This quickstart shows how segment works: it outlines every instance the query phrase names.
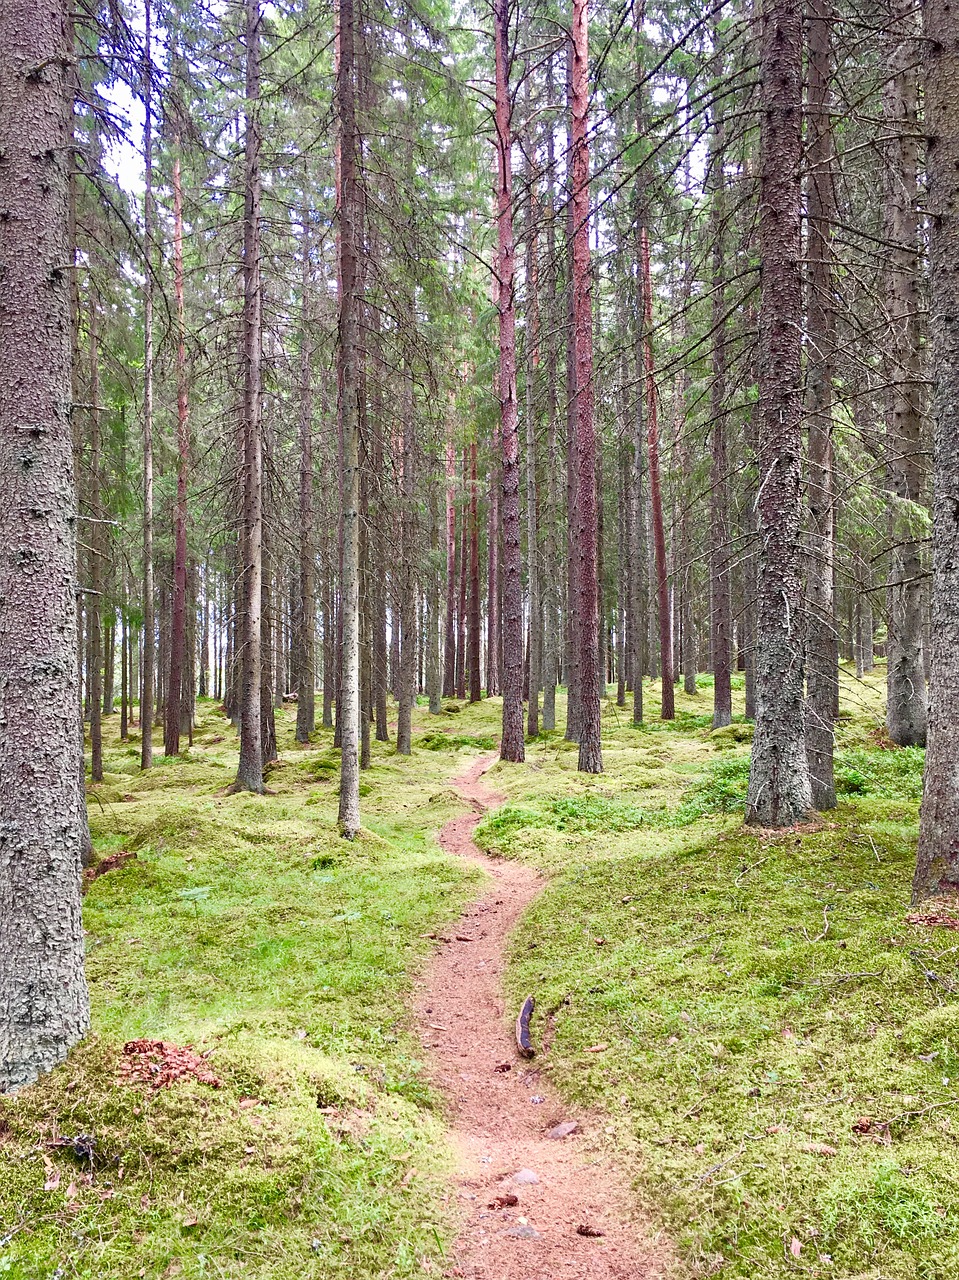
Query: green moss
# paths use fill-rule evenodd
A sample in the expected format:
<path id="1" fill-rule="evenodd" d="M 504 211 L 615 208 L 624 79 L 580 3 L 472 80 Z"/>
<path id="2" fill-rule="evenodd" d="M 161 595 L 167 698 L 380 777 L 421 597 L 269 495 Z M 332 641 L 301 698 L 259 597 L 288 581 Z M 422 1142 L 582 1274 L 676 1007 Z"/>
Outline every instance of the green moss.
<path id="1" fill-rule="evenodd" d="M 128 747 L 107 736 L 107 783 L 91 792 L 91 827 L 99 856 L 129 848 L 137 856 L 93 883 L 84 902 L 95 1034 L 50 1076 L 0 1106 L 0 1276 L 258 1276 L 289 1280 L 305 1276 L 420 1276 L 455 1229 L 441 1198 L 449 1159 L 405 1004 L 412 977 L 428 954 L 427 934 L 459 913 L 476 877 L 437 850 L 434 830 L 459 807 L 446 787 L 450 758 L 425 756 L 412 763 L 377 743 L 374 767 L 364 775 L 366 831 L 351 845 L 340 840 L 335 828 L 338 763 L 329 731 L 318 731 L 316 748 L 294 745 L 292 713 L 279 713 L 281 761 L 271 772 L 269 796 L 225 794 L 236 768 L 236 734 L 212 704 L 203 704 L 191 753 L 139 775 Z M 123 1082 L 118 1069 L 123 1042 L 140 1036 L 191 1044 L 206 1052 L 224 1087 L 218 1090 L 189 1081 L 152 1094 Z M 94 1137 L 94 1174 L 65 1149 L 47 1145 L 58 1135 Z"/>

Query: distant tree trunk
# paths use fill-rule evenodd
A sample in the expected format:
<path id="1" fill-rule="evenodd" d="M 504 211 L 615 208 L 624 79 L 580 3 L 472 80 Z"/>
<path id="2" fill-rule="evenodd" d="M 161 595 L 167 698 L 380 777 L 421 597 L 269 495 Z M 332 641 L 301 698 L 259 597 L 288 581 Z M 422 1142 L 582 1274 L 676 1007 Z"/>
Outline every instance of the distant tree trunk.
<path id="1" fill-rule="evenodd" d="M 661 719 L 666 720 L 675 718 L 671 614 L 670 609 L 669 577 L 661 490 L 657 392 L 655 382 L 651 335 L 652 321 L 652 282 L 648 233 L 645 225 L 641 231 L 643 296 L 645 329 L 644 356 L 646 387 L 646 421 L 651 513 L 657 589 L 661 682 L 662 690 Z"/>
<path id="2" fill-rule="evenodd" d="M 356 169 L 358 145 L 355 113 L 354 0 L 338 0 L 339 34 L 339 62 L 336 79 L 336 101 L 339 130 L 339 203 L 338 218 L 339 287 L 337 336 L 339 417 L 343 448 L 342 520 L 343 532 L 343 557 L 341 582 L 342 656 L 338 701 L 338 717 L 341 735 L 341 773 L 338 821 L 343 837 L 355 839 L 360 827 L 359 786 L 359 504 L 358 305 L 357 288 L 359 245 L 357 237 L 359 193 Z"/>
<path id="3" fill-rule="evenodd" d="M 174 553 L 169 682 L 165 711 L 164 753 L 168 756 L 179 755 L 182 694 L 186 636 L 187 518 L 187 472 L 189 464 L 188 403 L 184 301 L 183 229 L 182 194 L 178 151 L 173 161 L 174 231 L 174 281 L 177 334 L 176 373 L 177 391 L 177 491 L 174 522 Z"/>
<path id="4" fill-rule="evenodd" d="M 560 656 L 561 576 L 558 530 L 560 515 L 559 487 L 560 469 L 558 445 L 558 377 L 559 355 L 557 332 L 559 328 L 556 247 L 555 141 L 553 124 L 549 123 L 546 132 L 546 171 L 547 197 L 545 211 L 545 233 L 546 245 L 545 284 L 547 319 L 545 327 L 547 439 L 545 537 L 544 555 L 545 567 L 543 598 L 544 609 L 542 729 L 550 733 L 556 729 L 556 687 L 559 677 Z M 549 58 L 546 70 L 547 95 L 551 102 L 554 91 L 553 59 Z"/>
<path id="5" fill-rule="evenodd" d="M 747 822 L 768 827 L 785 827 L 807 819 L 813 803 L 805 748 L 802 556 L 800 533 L 802 280 L 800 219 L 801 215 L 802 15 L 799 0 L 765 0 L 760 60 L 761 96 L 759 240 L 762 270 L 760 314 L 759 395 L 761 418 L 758 455 L 760 536 L 758 610 L 755 644 L 757 713 L 746 809 Z"/>
<path id="6" fill-rule="evenodd" d="M 930 212 L 930 322 L 934 387 L 932 641 L 929 719 L 917 864 L 913 886 L 914 903 L 937 894 L 959 893 L 959 665 L 959 560 L 956 551 L 959 474 L 959 329 L 955 320 L 959 313 L 959 98 L 956 71 L 959 66 L 959 9 L 949 0 L 926 0 L 923 9 L 925 44 L 924 95 L 928 190 L 925 202 Z"/>
<path id="7" fill-rule="evenodd" d="M 140 721 L 141 731 L 141 770 L 153 767 L 153 726 L 155 695 L 156 628 L 154 610 L 153 526 L 154 510 L 153 418 L 154 414 L 154 242 L 152 46 L 152 0 L 144 0 L 145 10 L 144 45 L 144 123 L 143 142 L 144 164 L 144 323 L 143 424 L 143 649 L 141 669 Z"/>
<path id="8" fill-rule="evenodd" d="M 470 446 L 469 550 L 469 594 L 467 624 L 467 662 L 469 674 L 469 699 L 471 703 L 480 702 L 482 695 L 482 674 L 480 658 L 481 638 L 480 595 L 477 444 L 474 438 Z"/>
<path id="9" fill-rule="evenodd" d="M 806 407 L 808 418 L 808 501 L 810 520 L 810 553 L 807 559 L 807 611 L 806 634 L 807 682 L 805 717 L 805 740 L 813 807 L 820 811 L 836 807 L 833 719 L 838 691 L 838 644 L 834 606 L 835 508 L 832 453 L 834 352 L 836 327 L 832 235 L 836 215 L 835 178 L 835 150 L 831 118 L 832 20 L 830 0 L 808 0 L 808 117 L 807 150 L 809 174 L 806 191 L 808 282 L 807 318 Z"/>
<path id="10" fill-rule="evenodd" d="M 302 245 L 300 365 L 299 443 L 300 448 L 299 499 L 299 596 L 296 614 L 296 645 L 297 699 L 296 742 L 308 743 L 315 728 L 316 644 L 315 563 L 312 424 L 313 409 L 312 348 L 310 337 L 310 293 L 311 287 L 309 223 L 304 217 Z"/>
<path id="11" fill-rule="evenodd" d="M 426 595 L 426 640 L 425 651 L 426 673 L 426 688 L 429 700 L 429 713 L 437 716 L 442 710 L 443 673 L 441 668 L 439 636 L 440 620 L 440 575 L 439 504 L 436 477 L 435 473 L 430 475 L 429 504 L 430 570 Z"/>
<path id="12" fill-rule="evenodd" d="M 728 459 L 726 405 L 726 249 L 725 130 L 721 100 L 715 108 L 711 153 L 711 170 L 713 185 L 710 214 L 712 242 L 712 362 L 710 392 L 711 472 L 710 480 L 709 535 L 711 663 L 714 677 L 714 700 L 713 727 L 718 728 L 731 724 L 732 715 L 731 672 L 732 664 L 732 626 Z M 714 37 L 715 76 L 720 79 L 725 68 L 717 22 Z"/>
<path id="13" fill-rule="evenodd" d="M 883 92 L 885 151 L 885 307 L 891 332 L 883 354 L 887 363 L 886 430 L 890 485 L 893 491 L 890 525 L 892 547 L 887 598 L 887 733 L 899 745 L 924 745 L 927 731 L 927 701 L 922 639 L 923 609 L 921 542 L 910 505 L 923 501 L 923 430 L 921 401 L 919 213 L 918 158 L 917 9 L 903 0 L 889 0 L 886 76 Z"/>
<path id="14" fill-rule="evenodd" d="M 580 712 L 578 769 L 590 773 L 602 773 L 598 583 L 597 452 L 594 412 L 592 310 L 592 273 L 589 242 L 589 200 L 590 166 L 588 136 L 588 0 L 573 0 L 571 43 L 571 157 L 572 283 L 576 368 L 576 446 L 577 488 L 576 517 L 578 564 L 577 572 L 579 633 L 577 638 Z"/>
<path id="15" fill-rule="evenodd" d="M 534 177 L 531 165 L 528 177 L 529 184 L 526 265 L 526 317 L 527 321 L 526 354 L 526 485 L 528 565 L 529 626 L 528 733 L 532 736 L 539 734 L 539 694 L 542 664 L 542 616 L 538 504 L 536 431 L 539 353 L 538 206 L 534 188 Z"/>
<path id="16" fill-rule="evenodd" d="M 407 371 L 408 386 L 404 394 L 405 404 L 403 420 L 401 468 L 401 540 L 399 574 L 399 607 L 400 651 L 398 696 L 397 753 L 407 755 L 411 754 L 412 712 L 416 697 L 417 654 L 418 650 L 416 547 L 414 463 L 415 453 L 414 424 L 414 402 L 411 371 Z M 471 664 L 471 683 L 479 684 L 478 672 L 474 676 Z"/>
<path id="17" fill-rule="evenodd" d="M 492 455 L 490 462 L 489 506 L 487 528 L 487 621 L 486 676 L 487 696 L 498 696 L 501 691 L 500 650 L 501 637 L 500 616 L 500 604 L 501 582 L 499 552 L 500 532 L 501 527 L 499 458 L 501 451 L 501 436 L 499 422 L 494 422 L 493 430 Z"/>
<path id="18" fill-rule="evenodd" d="M 518 417 L 516 366 L 514 278 L 515 258 L 512 218 L 512 142 L 509 73 L 510 60 L 508 0 L 494 0 L 496 105 L 495 114 L 497 158 L 497 203 L 499 298 L 499 391 L 501 410 L 502 462 L 503 606 L 502 734 L 500 751 L 501 759 L 520 762 L 525 758 L 523 715 L 523 614 L 519 484 Z"/>
<path id="19" fill-rule="evenodd" d="M 260 94 L 259 42 L 261 18 L 259 0 L 246 0 L 246 104 L 244 245 L 243 252 L 243 360 L 244 382 L 240 449 L 241 485 L 240 572 L 238 586 L 240 662 L 239 701 L 240 757 L 235 787 L 240 790 L 263 792 L 261 691 L 262 662 L 261 633 L 263 579 L 262 406 L 261 398 L 262 314 L 260 203 L 261 199 L 259 98 Z"/>
<path id="20" fill-rule="evenodd" d="M 462 701 L 466 699 L 467 649 L 467 612 L 468 512 L 464 506 L 461 524 L 461 533 L 459 542 L 457 627 L 455 696 Z M 465 483 L 468 472 L 467 460 L 464 453 L 462 464 L 462 475 Z"/>
<path id="21" fill-rule="evenodd" d="M 456 574 L 457 560 L 456 547 L 455 454 L 452 435 L 452 416 L 447 429 L 446 456 L 446 562 L 447 566 L 444 655 L 443 696 L 449 698 L 456 697 L 456 641 L 457 637 L 456 616 Z"/>
<path id="22" fill-rule="evenodd" d="M 76 516 L 71 427 L 71 327 L 68 216 L 72 98 L 65 85 L 67 12 L 62 4 L 37 5 L 31 0 L 4 0 L 0 8 L 0 211 L 0 270 L 4 303 L 0 308 L 0 536 L 0 724 L 0 810 L 3 820 L 0 866 L 0 1092 L 25 1086 L 64 1059 L 89 1025 L 80 901 L 81 854 L 87 839 L 82 752 L 78 728 Z"/>
<path id="23" fill-rule="evenodd" d="M 96 296 L 91 291 L 89 329 L 90 376 L 89 380 L 91 441 L 89 471 L 89 504 L 92 523 L 89 539 L 90 595 L 86 611 L 88 621 L 90 676 L 88 689 L 91 749 L 91 780 L 95 783 L 103 781 L 102 710 L 103 685 L 102 680 L 103 658 L 102 618 L 104 582 L 101 496 L 101 439 L 99 353 L 99 321 Z"/>
<path id="24" fill-rule="evenodd" d="M 279 675 L 276 659 L 275 635 L 277 624 L 273 578 L 273 561 L 269 526 L 265 526 L 262 547 L 263 572 L 261 576 L 260 647 L 260 717 L 261 753 L 264 766 L 274 763 L 278 756 L 275 716 L 275 688 Z"/>

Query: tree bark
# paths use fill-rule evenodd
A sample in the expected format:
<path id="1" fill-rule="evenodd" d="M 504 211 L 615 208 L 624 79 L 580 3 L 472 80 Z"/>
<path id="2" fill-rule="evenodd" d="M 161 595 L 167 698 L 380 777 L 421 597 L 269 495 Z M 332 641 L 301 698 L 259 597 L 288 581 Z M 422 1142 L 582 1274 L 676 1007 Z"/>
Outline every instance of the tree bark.
<path id="1" fill-rule="evenodd" d="M 590 166 L 588 136 L 588 0 L 573 0 L 571 39 L 571 155 L 572 285 L 575 338 L 576 454 L 577 484 L 576 520 L 578 561 L 577 574 L 579 629 L 577 639 L 580 715 L 578 769 L 589 774 L 602 772 L 598 579 L 597 450 L 594 414 L 592 308 L 592 271 L 589 241 L 589 200 Z"/>
<path id="2" fill-rule="evenodd" d="M 360 829 L 359 782 L 359 506 L 358 303 L 357 290 L 359 247 L 357 239 L 359 194 L 356 169 L 358 146 L 355 112 L 354 0 L 338 0 L 339 56 L 336 78 L 336 102 L 339 128 L 338 149 L 339 184 L 338 235 L 339 281 L 337 351 L 340 432 L 343 443 L 343 480 L 341 492 L 343 540 L 341 588 L 342 653 L 337 707 L 341 741 L 341 767 L 338 823 L 343 837 L 354 840 Z"/>
<path id="3" fill-rule="evenodd" d="M 920 324 L 918 178 L 918 106 L 916 9 L 904 0 L 890 0 L 888 15 L 887 79 L 883 91 L 883 110 L 886 138 L 884 174 L 884 234 L 889 245 L 885 257 L 885 298 L 890 332 L 886 353 L 889 386 L 886 396 L 886 430 L 890 485 L 894 495 L 890 515 L 891 558 L 887 596 L 887 733 L 899 745 L 924 745 L 927 731 L 927 701 L 922 642 L 923 608 L 921 545 L 910 506 L 923 498 Z"/>
<path id="4" fill-rule="evenodd" d="M 509 81 L 510 54 L 507 0 L 494 0 L 494 28 L 496 93 L 495 121 L 497 158 L 497 204 L 499 299 L 499 385 L 502 458 L 503 607 L 502 728 L 500 755 L 505 760 L 520 762 L 525 758 L 523 715 L 523 668 L 524 664 L 519 459 L 514 286 L 515 254 L 512 214 L 512 132 Z"/>
<path id="5" fill-rule="evenodd" d="M 930 324 L 934 389 L 932 641 L 929 717 L 917 865 L 913 885 L 914 903 L 940 893 L 955 894 L 959 889 L 959 669 L 955 660 L 959 647 L 959 559 L 955 553 L 959 534 L 959 326 L 959 9 L 949 0 L 927 0 L 923 7 L 925 128 L 927 140 L 927 206 L 930 216 Z"/>
<path id="6" fill-rule="evenodd" d="M 152 0 L 144 0 L 145 11 L 144 120 L 143 146 L 144 158 L 144 363 L 143 379 L 143 645 L 139 715 L 141 731 L 141 770 L 151 768 L 153 760 L 153 725 L 155 696 L 156 630 L 154 606 L 153 522 L 154 508 L 153 418 L 154 414 L 154 256 L 153 125 Z"/>
<path id="7" fill-rule="evenodd" d="M 666 720 L 675 718 L 674 677 L 668 563 L 667 559 L 660 474 L 660 443 L 658 423 L 658 405 L 651 336 L 652 320 L 652 283 L 648 231 L 644 225 L 641 230 L 641 256 L 645 331 L 644 344 L 644 364 L 645 368 L 647 447 L 650 490 L 650 501 L 657 590 L 661 685 L 661 719 Z"/>
<path id="8" fill-rule="evenodd" d="M 82 780 L 82 751 L 78 730 L 76 519 L 71 427 L 71 338 L 68 209 L 72 100 L 64 79 L 68 63 L 67 14 L 62 4 L 38 6 L 30 0 L 4 0 L 0 8 L 0 211 L 0 350 L 0 588 L 0 810 L 4 818 L 0 850 L 0 1092 L 20 1088 L 60 1062 L 89 1027 L 89 1009 L 84 973 L 80 891 L 81 854 L 88 835 Z"/>
<path id="9" fill-rule="evenodd" d="M 177 393 L 177 486 L 174 525 L 174 552 L 169 681 L 165 712 L 164 753 L 168 756 L 179 755 L 180 744 L 181 711 L 186 635 L 187 515 L 187 474 L 189 463 L 188 400 L 184 298 L 183 227 L 182 195 L 179 154 L 175 154 L 173 162 L 174 232 L 174 281 L 177 331 L 176 373 Z M 174 144 L 178 150 L 179 139 Z"/>
<path id="10" fill-rule="evenodd" d="M 835 510 L 833 471 L 833 390 L 836 318 L 832 238 L 836 215 L 835 178 L 835 150 L 831 117 L 832 19 L 830 0 L 809 0 L 807 19 L 808 41 L 807 229 L 808 289 L 807 314 L 806 409 L 808 424 L 808 505 L 810 521 L 807 583 L 805 740 L 813 807 L 820 811 L 836 807 L 833 718 L 838 696 L 838 643 L 834 606 Z"/>
<path id="11" fill-rule="evenodd" d="M 800 218 L 801 214 L 802 15 L 799 0 L 765 0 L 762 17 L 759 241 L 762 266 L 760 311 L 759 398 L 761 417 L 758 446 L 760 546 L 755 652 L 757 713 L 746 807 L 747 822 L 768 827 L 787 827 L 807 818 L 813 806 L 805 748 L 802 553 L 800 536 L 802 279 Z"/>
<path id="12" fill-rule="evenodd" d="M 305 216 L 302 240 L 300 367 L 299 441 L 300 449 L 299 493 L 299 596 L 296 614 L 296 653 L 297 699 L 296 742 L 308 743 L 315 727 L 316 647 L 315 550 L 313 495 L 313 438 L 312 429 L 313 401 L 310 297 L 311 285 L 309 224 Z"/>
<path id="13" fill-rule="evenodd" d="M 235 789 L 257 792 L 264 791 L 262 740 L 262 639 L 261 634 L 263 577 L 262 410 L 262 302 L 260 204 L 261 200 L 259 99 L 260 95 L 260 69 L 259 50 L 261 17 L 259 0 L 246 0 L 246 86 L 245 191 L 243 269 L 243 360 L 244 382 L 240 449 L 241 483 L 240 573 L 238 587 L 240 662 L 239 703 L 240 756 Z"/>

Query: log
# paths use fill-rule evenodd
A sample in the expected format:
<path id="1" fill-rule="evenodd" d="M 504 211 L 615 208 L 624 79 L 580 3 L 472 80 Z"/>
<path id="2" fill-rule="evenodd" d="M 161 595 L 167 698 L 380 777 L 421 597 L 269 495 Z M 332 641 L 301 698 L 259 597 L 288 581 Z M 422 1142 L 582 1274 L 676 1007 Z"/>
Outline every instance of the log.
<path id="1" fill-rule="evenodd" d="M 526 998 L 521 1008 L 515 1024 L 515 1034 L 518 1052 L 521 1057 L 528 1059 L 532 1058 L 535 1052 L 530 1033 L 530 1019 L 535 1006 L 535 998 L 531 995 Z"/>

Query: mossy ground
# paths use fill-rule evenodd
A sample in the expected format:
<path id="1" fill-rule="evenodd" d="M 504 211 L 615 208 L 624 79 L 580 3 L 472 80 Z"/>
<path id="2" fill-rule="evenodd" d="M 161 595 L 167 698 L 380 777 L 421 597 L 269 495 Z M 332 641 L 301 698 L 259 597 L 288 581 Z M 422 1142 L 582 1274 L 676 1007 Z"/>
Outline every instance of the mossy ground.
<path id="1" fill-rule="evenodd" d="M 106 781 L 90 791 L 91 826 L 98 856 L 132 849 L 136 857 L 93 883 L 84 902 L 95 1034 L 51 1077 L 0 1104 L 0 1274 L 28 1277 L 397 1277 L 438 1273 L 453 1224 L 443 1200 L 447 1170 L 441 1118 L 426 1088 L 404 996 L 431 943 L 423 936 L 457 914 L 473 890 L 473 875 L 438 850 L 433 833 L 459 806 L 448 787 L 451 756 L 426 750 L 407 760 L 379 745 L 364 781 L 364 834 L 351 845 L 335 833 L 338 758 L 327 730 L 307 750 L 294 745 L 290 710 L 279 717 L 282 764 L 270 772 L 270 796 L 225 795 L 236 768 L 236 734 L 214 706 L 205 702 L 190 752 L 140 775 L 138 739 L 119 743 L 116 717 L 109 718 Z M 187 1083 L 153 1093 L 118 1081 L 122 1043 L 138 1036 L 188 1043 L 207 1053 L 223 1089 Z M 57 1136 L 95 1138 L 92 1177 L 89 1161 L 50 1144 Z"/>
<path id="2" fill-rule="evenodd" d="M 859 683 L 845 675 L 838 761 L 840 806 L 808 829 L 784 834 L 753 833 L 740 822 L 748 768 L 748 725 L 711 732 L 708 682 L 696 699 L 680 695 L 676 724 L 632 729 L 612 703 L 604 706 L 604 775 L 579 776 L 574 751 L 555 737 L 529 745 L 527 767 L 497 764 L 489 778 L 510 802 L 480 826 L 477 838 L 491 851 L 530 860 L 551 873 L 551 882 L 514 937 L 508 980 L 514 1000 L 535 993 L 539 1036 L 550 1035 L 550 1078 L 573 1101 L 608 1114 L 608 1135 L 627 1152 L 639 1198 L 673 1236 L 690 1274 L 769 1279 L 795 1275 L 940 1280 L 959 1275 L 959 935 L 906 923 L 915 847 L 923 752 L 881 749 L 883 670 Z"/>
<path id="3" fill-rule="evenodd" d="M 741 714 L 729 729 L 711 732 L 709 681 L 695 698 L 679 695 L 677 722 L 660 724 L 654 686 L 647 688 L 647 726 L 635 730 L 611 700 L 604 705 L 604 775 L 578 775 L 575 749 L 553 733 L 528 743 L 526 765 L 495 764 L 489 779 L 509 800 L 477 833 L 489 850 L 535 862 L 552 878 L 515 937 L 507 980 L 514 1000 L 532 990 L 553 1083 L 574 1102 L 606 1113 L 608 1137 L 626 1153 L 639 1200 L 673 1235 L 688 1273 L 768 1280 L 789 1276 L 942 1280 L 959 1275 L 959 1016 L 959 936 L 905 922 L 915 846 L 922 752 L 882 749 L 882 670 L 861 683 L 845 678 L 839 734 L 840 808 L 806 830 L 772 836 L 741 827 L 750 731 Z M 426 1088 L 404 1001 L 437 924 L 456 915 L 476 882 L 435 847 L 434 830 L 459 807 L 447 783 L 457 766 L 496 739 L 501 705 L 495 700 L 432 718 L 420 707 L 411 760 L 380 746 L 363 783 L 365 834 L 354 846 L 334 832 L 338 760 L 327 731 L 306 751 L 292 744 L 292 715 L 281 715 L 281 758 L 265 797 L 224 795 L 236 764 L 234 732 L 209 703 L 188 757 L 138 774 L 138 744 L 109 743 L 107 781 L 91 793 L 91 819 L 99 854 L 133 848 L 138 857 L 94 883 L 85 901 L 96 1034 L 45 1082 L 0 1105 L 0 1274 L 23 1276 L 399 1277 L 439 1274 L 453 1229 L 441 1114 Z M 167 1038 L 209 1050 L 223 1089 L 185 1083 L 154 1094 L 117 1082 L 119 1046 L 136 1036 Z M 51 1140 L 93 1135 L 93 1181 L 88 1164 Z"/>

